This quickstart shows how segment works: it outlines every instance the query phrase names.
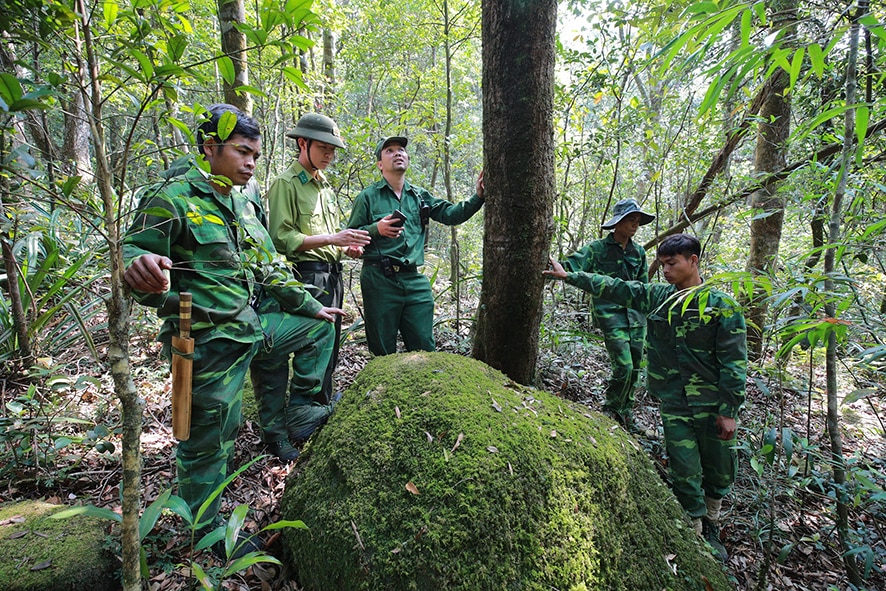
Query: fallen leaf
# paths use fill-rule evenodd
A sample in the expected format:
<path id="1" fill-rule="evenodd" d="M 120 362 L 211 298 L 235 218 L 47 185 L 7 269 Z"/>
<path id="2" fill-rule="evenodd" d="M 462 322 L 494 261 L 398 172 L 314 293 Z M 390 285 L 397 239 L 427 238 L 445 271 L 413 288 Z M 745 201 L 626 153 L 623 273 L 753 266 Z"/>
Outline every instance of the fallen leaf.
<path id="1" fill-rule="evenodd" d="M 399 547 L 392 550 L 391 551 L 392 554 L 396 554 L 400 552 L 401 551 L 401 547 L 400 549 Z"/>
<path id="2" fill-rule="evenodd" d="M 460 433 L 458 434 L 456 442 L 450 451 L 450 453 L 454 452 L 460 445 L 460 444 L 464 438 L 464 433 Z"/>
<path id="3" fill-rule="evenodd" d="M 419 491 L 416 486 L 412 481 L 409 481 L 405 486 L 406 490 L 415 495 L 420 495 Z"/>
<path id="4" fill-rule="evenodd" d="M 429 432 L 425 431 L 428 441 L 428 443 L 432 443 L 434 440 L 434 438 Z"/>
<path id="5" fill-rule="evenodd" d="M 677 574 L 677 565 L 672 563 L 672 562 L 676 557 L 676 555 L 672 554 L 665 556 L 665 559 L 667 564 L 672 571 L 674 576 L 678 575 Z"/>
<path id="6" fill-rule="evenodd" d="M 30 568 L 31 571 L 37 571 L 46 569 L 52 567 L 52 558 L 47 560 L 39 563 L 35 565 Z"/>
<path id="7" fill-rule="evenodd" d="M 492 453 L 498 453 L 499 449 L 498 451 L 497 447 L 491 445 L 487 447 L 487 450 Z"/>
<path id="8" fill-rule="evenodd" d="M 550 437 L 552 438 L 556 438 L 558 435 L 555 429 L 550 432 Z"/>
<path id="9" fill-rule="evenodd" d="M 513 468 L 510 462 L 508 462 L 508 467 L 510 475 L 513 476 L 514 474 Z"/>
<path id="10" fill-rule="evenodd" d="M 26 536 L 30 532 L 26 531 L 19 531 L 8 536 L 8 539 L 17 539 Z"/>
<path id="11" fill-rule="evenodd" d="M 25 518 L 21 516 L 13 516 L 0 522 L 0 526 L 5 525 L 16 524 L 25 522 Z"/>
<path id="12" fill-rule="evenodd" d="M 398 406 L 395 406 L 395 414 L 398 420 L 399 419 L 401 418 L 401 414 L 400 410 Z"/>
<path id="13" fill-rule="evenodd" d="M 498 412 L 502 412 L 502 408 L 500 404 L 493 398 L 492 401 L 492 405 L 494 409 Z"/>

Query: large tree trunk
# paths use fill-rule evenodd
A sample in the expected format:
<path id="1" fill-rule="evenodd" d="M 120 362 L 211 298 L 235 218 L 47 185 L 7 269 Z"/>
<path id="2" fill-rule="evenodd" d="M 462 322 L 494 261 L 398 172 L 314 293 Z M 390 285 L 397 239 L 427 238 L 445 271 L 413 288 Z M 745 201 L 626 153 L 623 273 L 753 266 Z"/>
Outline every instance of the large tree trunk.
<path id="1" fill-rule="evenodd" d="M 790 136 L 791 99 L 786 93 L 789 82 L 788 74 L 779 68 L 773 76 L 770 90 L 760 111 L 760 120 L 758 124 L 754 166 L 758 176 L 780 170 L 786 165 L 787 140 Z M 754 214 L 751 223 L 750 246 L 746 269 L 752 274 L 769 275 L 775 271 L 784 218 L 785 199 L 777 193 L 778 184 L 763 187 L 752 195 L 751 207 Z M 750 300 L 747 313 L 748 325 L 748 353 L 752 359 L 758 359 L 762 355 L 764 327 L 767 321 L 768 308 L 765 297 Z M 787 36 L 792 37 L 796 18 L 797 0 L 777 0 L 772 3 L 773 21 L 773 31 L 788 29 Z"/>
<path id="2" fill-rule="evenodd" d="M 232 60 L 234 67 L 234 80 L 233 84 L 224 83 L 224 92 L 225 102 L 235 106 L 249 116 L 252 112 L 252 102 L 250 93 L 236 92 L 237 87 L 248 85 L 248 71 L 246 55 L 246 37 L 236 28 L 235 24 L 245 22 L 245 12 L 243 0 L 217 0 L 219 24 L 221 31 L 221 42 L 222 52 Z"/>
<path id="3" fill-rule="evenodd" d="M 490 0 L 482 4 L 485 182 L 486 197 L 483 280 L 473 355 L 521 383 L 529 383 L 534 379 L 544 280 L 541 271 L 545 268 L 553 229 L 552 207 L 555 190 L 555 172 L 553 122 L 553 98 L 556 16 L 556 0 L 529 0 L 525 2 Z"/>

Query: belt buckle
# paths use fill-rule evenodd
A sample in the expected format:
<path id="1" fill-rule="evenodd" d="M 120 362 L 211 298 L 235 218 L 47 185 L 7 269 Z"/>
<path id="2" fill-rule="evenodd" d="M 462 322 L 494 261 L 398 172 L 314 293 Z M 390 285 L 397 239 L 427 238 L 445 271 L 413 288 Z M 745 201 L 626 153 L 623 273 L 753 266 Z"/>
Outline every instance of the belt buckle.
<path id="1" fill-rule="evenodd" d="M 399 273 L 401 269 L 401 266 L 399 265 L 393 265 L 392 267 L 395 273 Z"/>

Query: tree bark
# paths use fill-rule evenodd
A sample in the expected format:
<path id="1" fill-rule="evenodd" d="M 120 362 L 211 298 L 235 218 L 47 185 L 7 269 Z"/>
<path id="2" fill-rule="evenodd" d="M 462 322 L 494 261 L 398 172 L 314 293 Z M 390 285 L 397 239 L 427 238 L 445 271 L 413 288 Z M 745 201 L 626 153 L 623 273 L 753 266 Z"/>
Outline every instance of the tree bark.
<path id="1" fill-rule="evenodd" d="M 101 90 L 99 62 L 96 54 L 87 7 L 79 0 L 77 9 L 82 16 L 80 24 L 83 44 L 81 55 L 85 52 L 85 64 L 81 61 L 78 70 L 84 95 L 84 105 L 89 105 L 88 118 L 96 163 L 95 180 L 103 205 L 103 219 L 109 250 L 108 254 L 110 270 L 110 293 L 107 297 L 109 343 L 108 356 L 116 393 L 121 403 L 122 425 L 122 525 L 121 530 L 123 591 L 141 591 L 140 548 L 139 529 L 141 478 L 140 436 L 143 424 L 142 416 L 143 406 L 132 379 L 129 361 L 129 300 L 125 285 L 120 227 L 123 221 L 116 192 L 113 188 L 113 173 L 109 165 L 110 161 L 106 152 L 102 115 L 103 100 Z"/>
<path id="2" fill-rule="evenodd" d="M 760 111 L 754 161 L 755 171 L 758 175 L 774 172 L 785 167 L 787 143 L 790 133 L 791 102 L 788 94 L 789 76 L 780 68 L 773 76 L 770 89 Z M 755 192 L 751 199 L 752 214 L 749 251 L 746 269 L 756 275 L 769 275 L 775 270 L 784 219 L 785 199 L 777 193 L 777 185 L 768 185 Z M 766 297 L 758 297 L 748 302 L 748 352 L 751 359 L 759 359 L 763 349 L 763 332 L 767 321 L 768 307 Z M 772 31 L 787 29 L 786 44 L 792 44 L 793 31 L 797 8 L 797 0 L 777 0 L 772 3 L 773 21 Z"/>
<path id="3" fill-rule="evenodd" d="M 556 16 L 556 0 L 528 0 L 524 2 L 490 0 L 482 4 L 485 180 L 486 201 L 484 246 L 483 281 L 473 353 L 475 357 L 500 370 L 519 383 L 531 383 L 535 374 L 544 281 L 541 271 L 546 265 L 553 228 L 552 207 L 555 190 L 555 172 L 553 124 L 553 101 Z"/>
<path id="4" fill-rule="evenodd" d="M 238 87 L 248 85 L 248 71 L 246 54 L 247 38 L 236 28 L 236 24 L 245 22 L 245 10 L 243 0 L 217 0 L 219 24 L 221 31 L 221 44 L 222 52 L 232 60 L 234 67 L 234 80 L 233 84 L 224 83 L 224 94 L 225 102 L 235 106 L 247 115 L 252 115 L 252 99 L 249 93 L 235 91 Z"/>
<path id="5" fill-rule="evenodd" d="M 827 338 L 826 361 L 827 431 L 830 442 L 836 500 L 836 526 L 847 575 L 851 583 L 858 588 L 862 582 L 855 555 L 849 555 L 848 512 L 849 500 L 845 486 L 846 480 L 846 467 L 843 454 L 838 395 L 838 358 L 836 332 L 831 330 Z M 847 179 L 853 160 L 855 145 L 852 140 L 855 136 L 855 109 L 849 109 L 845 112 L 843 135 L 845 139 L 841 155 L 841 164 L 828 227 L 828 245 L 824 254 L 824 294 L 836 294 L 837 290 L 833 278 L 836 268 L 837 249 L 840 245 L 843 201 L 846 193 Z M 857 61 L 859 38 L 859 17 L 867 12 L 867 0 L 861 0 L 850 30 L 846 77 L 846 104 L 855 104 L 857 91 Z M 825 302 L 825 315 L 836 320 L 835 295 L 830 295 Z"/>

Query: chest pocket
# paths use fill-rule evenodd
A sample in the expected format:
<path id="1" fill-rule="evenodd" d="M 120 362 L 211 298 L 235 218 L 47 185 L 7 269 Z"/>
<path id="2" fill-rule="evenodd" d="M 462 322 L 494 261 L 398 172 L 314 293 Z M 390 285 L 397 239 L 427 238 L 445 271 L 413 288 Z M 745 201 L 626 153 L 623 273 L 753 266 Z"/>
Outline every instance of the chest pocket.
<path id="1" fill-rule="evenodd" d="M 195 242 L 194 251 L 191 257 L 191 264 L 194 269 L 223 268 L 234 268 L 238 266 L 236 255 L 230 250 L 231 242 L 227 227 L 221 224 L 205 221 L 199 224 L 193 223 L 188 225 Z"/>

